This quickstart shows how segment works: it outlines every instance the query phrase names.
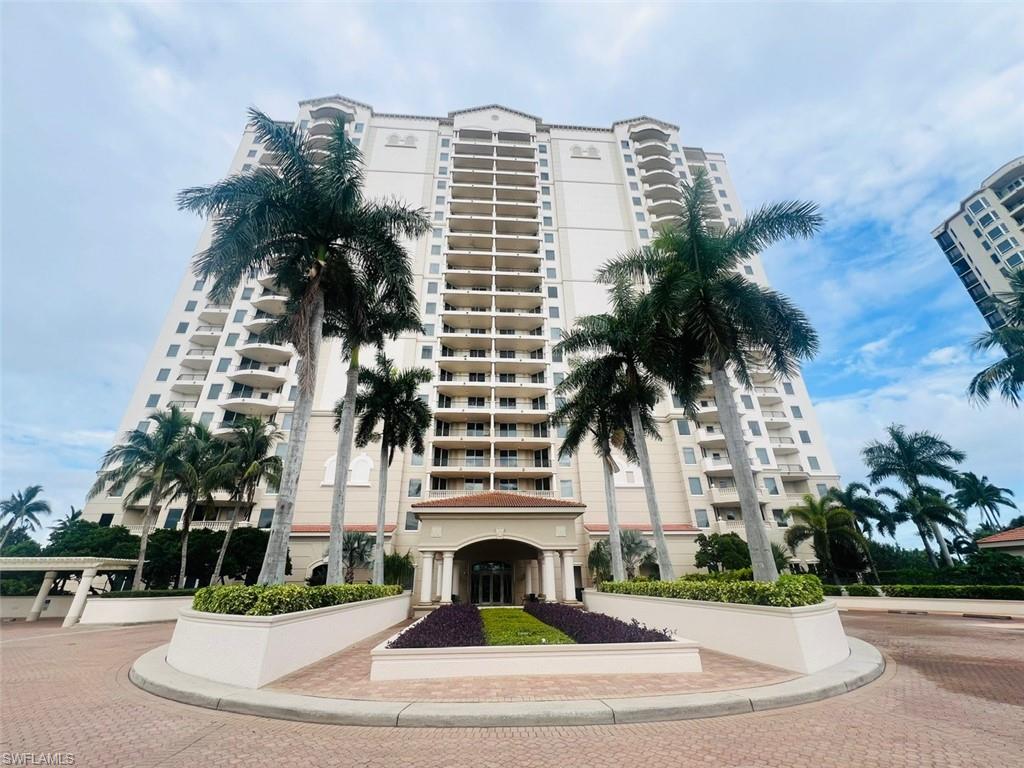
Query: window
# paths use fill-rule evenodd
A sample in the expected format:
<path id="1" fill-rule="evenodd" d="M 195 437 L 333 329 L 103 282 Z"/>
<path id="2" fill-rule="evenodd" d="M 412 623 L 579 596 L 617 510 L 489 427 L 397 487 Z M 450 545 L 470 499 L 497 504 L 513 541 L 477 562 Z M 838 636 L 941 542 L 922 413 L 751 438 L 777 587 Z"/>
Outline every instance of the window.
<path id="1" fill-rule="evenodd" d="M 424 462 L 424 457 L 422 453 L 413 453 L 411 457 L 411 466 L 422 466 Z"/>
<path id="2" fill-rule="evenodd" d="M 212 422 L 214 414 L 213 412 L 202 412 L 200 419 L 200 423 L 204 426 L 208 427 Z"/>
<path id="3" fill-rule="evenodd" d="M 626 140 L 620 140 L 620 144 L 621 148 L 626 149 L 630 148 L 629 147 L 629 142 Z"/>
<path id="4" fill-rule="evenodd" d="M 217 400 L 221 393 L 223 388 L 223 384 L 217 383 L 219 384 L 214 384 L 210 387 L 207 399 L 212 400 Z"/>
<path id="5" fill-rule="evenodd" d="M 359 133 L 363 132 L 364 128 L 364 123 L 360 122 L 355 122 L 353 129 L 355 133 Z"/>
<path id="6" fill-rule="evenodd" d="M 149 420 L 144 420 L 137 423 L 136 431 L 143 433 L 148 433 L 150 422 Z"/>
<path id="7" fill-rule="evenodd" d="M 551 358 L 552 362 L 557 362 L 559 363 L 563 361 L 563 357 L 561 349 L 556 348 L 552 349 Z"/>
<path id="8" fill-rule="evenodd" d="M 450 146 L 450 139 L 445 137 L 444 137 L 442 138 L 441 139 L 441 147 L 446 148 Z"/>
<path id="9" fill-rule="evenodd" d="M 293 418 L 293 413 L 289 412 L 282 415 L 281 429 L 284 431 L 288 431 L 291 429 Z"/>
<path id="10" fill-rule="evenodd" d="M 761 465 L 766 466 L 770 464 L 770 459 L 767 450 L 764 448 L 755 448 L 756 457 Z"/>
<path id="11" fill-rule="evenodd" d="M 753 410 L 754 408 L 751 396 L 745 394 L 741 396 L 741 401 L 745 409 L 749 410 Z"/>
<path id="12" fill-rule="evenodd" d="M 246 310 L 240 309 L 235 312 L 233 322 L 240 323 L 244 321 L 246 314 Z"/>
<path id="13" fill-rule="evenodd" d="M 541 154 L 546 154 L 547 152 L 547 146 L 542 144 L 538 146 L 538 152 Z"/>
<path id="14" fill-rule="evenodd" d="M 638 191 L 639 187 L 637 182 L 629 182 L 628 184 L 630 192 L 631 191 Z"/>
<path id="15" fill-rule="evenodd" d="M 755 273 L 750 265 L 744 265 L 744 270 L 745 274 L 749 275 L 753 275 Z"/>
<path id="16" fill-rule="evenodd" d="M 156 379 L 156 381 L 160 382 L 167 381 L 169 377 L 170 373 L 170 369 L 164 368 L 159 370 Z"/>
<path id="17" fill-rule="evenodd" d="M 547 226 L 549 227 L 553 225 L 553 221 L 552 217 L 548 216 L 544 216 L 543 219 L 543 226 Z"/>
<path id="18" fill-rule="evenodd" d="M 685 464 L 690 465 L 696 465 L 696 458 L 694 449 L 689 447 L 684 447 L 682 450 L 683 460 Z"/>
<path id="19" fill-rule="evenodd" d="M 709 163 L 709 169 L 713 171 L 717 171 L 718 169 L 717 164 L 715 163 Z"/>
<path id="20" fill-rule="evenodd" d="M 433 351 L 431 346 L 425 346 L 421 348 L 421 359 L 428 360 L 432 359 L 432 351 Z"/>
<path id="21" fill-rule="evenodd" d="M 443 166 L 441 166 L 438 171 L 438 175 L 445 176 L 447 175 L 448 169 L 447 167 Z"/>
<path id="22" fill-rule="evenodd" d="M 433 323 L 429 324 L 423 324 L 423 335 L 428 336 L 433 336 L 435 328 Z"/>
<path id="23" fill-rule="evenodd" d="M 551 210 L 551 202 L 549 201 L 542 201 L 542 209 L 547 211 Z"/>
<path id="24" fill-rule="evenodd" d="M 229 333 L 226 338 L 225 345 L 227 347 L 234 347 L 238 341 L 239 335 L 238 333 Z"/>
<path id="25" fill-rule="evenodd" d="M 547 294 L 549 298 L 558 298 L 558 288 L 555 286 L 549 286 L 547 289 Z"/>
<path id="26" fill-rule="evenodd" d="M 627 176 L 631 177 L 635 177 L 636 176 L 636 172 L 634 168 L 627 168 L 626 171 Z"/>
<path id="27" fill-rule="evenodd" d="M 563 479 L 559 481 L 560 489 L 560 494 L 562 498 L 573 498 L 573 484 L 571 479 Z"/>
<path id="28" fill-rule="evenodd" d="M 556 268 L 550 268 L 546 268 L 546 275 L 548 279 L 556 279 Z M 552 261 L 553 259 L 553 252 L 552 254 Z"/>
<path id="29" fill-rule="evenodd" d="M 553 233 L 545 233 L 544 236 L 544 242 L 547 243 L 553 243 L 554 241 L 554 237 Z"/>
<path id="30" fill-rule="evenodd" d="M 559 466 L 568 467 L 572 466 L 572 457 L 568 455 L 559 455 Z"/>
<path id="31" fill-rule="evenodd" d="M 547 249 L 549 250 L 545 250 L 545 259 L 549 261 L 555 260 L 555 254 L 554 250 Z"/>
<path id="32" fill-rule="evenodd" d="M 978 214 L 983 210 L 985 206 L 983 200 L 977 200 L 970 204 L 969 209 L 972 213 Z"/>
<path id="33" fill-rule="evenodd" d="M 254 290 L 252 287 L 247 287 L 242 290 L 241 298 L 244 300 L 248 300 L 252 298 Z"/>
<path id="34" fill-rule="evenodd" d="M 243 173 L 251 170 L 252 169 L 252 165 L 248 163 L 244 164 L 243 163 L 242 169 Z"/>
<path id="35" fill-rule="evenodd" d="M 436 302 L 428 302 L 425 306 L 425 314 L 432 315 L 436 314 Z"/>
<path id="36" fill-rule="evenodd" d="M 548 186 L 543 186 L 542 185 L 541 190 L 542 195 L 549 195 L 550 193 L 550 187 Z"/>
<path id="37" fill-rule="evenodd" d="M 147 399 L 145 407 L 150 408 L 154 408 L 158 406 L 160 398 L 160 394 L 150 394 Z"/>
<path id="38" fill-rule="evenodd" d="M 289 390 L 288 397 L 289 402 L 295 402 L 297 399 L 299 388 L 298 386 L 291 386 Z"/>
<path id="39" fill-rule="evenodd" d="M 541 175 L 541 180 L 545 181 L 549 180 L 550 177 L 548 172 L 541 172 L 540 177 Z"/>
<path id="40" fill-rule="evenodd" d="M 190 300 L 186 302 L 185 309 L 186 312 L 190 312 L 195 310 L 197 306 L 197 302 L 194 300 Z"/>
<path id="41" fill-rule="evenodd" d="M 794 389 L 792 383 L 788 382 L 783 382 L 783 387 L 784 393 L 790 395 L 794 394 Z"/>
<path id="42" fill-rule="evenodd" d="M 640 197 L 633 197 L 632 200 L 633 205 L 637 206 L 641 206 L 642 202 Z"/>
<path id="43" fill-rule="evenodd" d="M 552 327 L 550 330 L 551 339 L 557 341 L 561 339 L 562 335 L 562 329 L 559 327 Z"/>
<path id="44" fill-rule="evenodd" d="M 813 456 L 808 456 L 808 462 L 810 469 L 817 471 L 820 470 L 820 466 L 819 462 L 817 458 Z"/>
<path id="45" fill-rule="evenodd" d="M 770 495 L 779 495 L 779 490 L 777 482 L 775 478 L 771 477 L 765 477 L 763 480 L 764 484 Z"/>
<path id="46" fill-rule="evenodd" d="M 708 514 L 706 509 L 696 509 L 694 511 L 697 528 L 706 528 L 710 527 Z"/>
<path id="47" fill-rule="evenodd" d="M 407 531 L 417 531 L 419 528 L 419 522 L 416 517 L 415 512 L 411 510 L 407 510 L 406 512 L 404 528 Z"/>
<path id="48" fill-rule="evenodd" d="M 811 443 L 811 438 L 810 440 L 809 431 L 801 430 L 798 432 L 801 443 L 807 444 Z"/>
<path id="49" fill-rule="evenodd" d="M 718 196 L 721 198 L 725 198 L 727 193 L 723 190 L 718 190 Z"/>
<path id="50" fill-rule="evenodd" d="M 762 433 L 759 422 L 755 421 L 749 421 L 748 424 L 751 434 L 755 436 L 761 436 Z"/>
<path id="51" fill-rule="evenodd" d="M 440 161 L 443 162 L 447 162 L 449 159 L 449 153 L 445 152 L 441 152 L 443 153 L 440 153 Z"/>
<path id="52" fill-rule="evenodd" d="M 231 358 L 222 358 L 218 360 L 217 371 L 222 373 L 227 371 L 230 366 Z"/>
<path id="53" fill-rule="evenodd" d="M 436 188 L 440 190 L 442 190 L 446 189 L 446 180 L 438 180 L 436 184 Z"/>
<path id="54" fill-rule="evenodd" d="M 197 279 L 194 283 L 193 290 L 202 290 L 205 283 L 205 279 Z"/>
<path id="55" fill-rule="evenodd" d="M 172 530 L 176 528 L 184 510 L 180 508 L 173 508 L 169 510 L 164 522 L 163 528 Z"/>
<path id="56" fill-rule="evenodd" d="M 188 322 L 179 322 L 176 328 L 176 333 L 181 334 L 186 333 L 188 329 Z"/>
<path id="57" fill-rule="evenodd" d="M 440 274 L 440 263 L 431 263 L 429 266 L 429 274 Z M 441 249 L 441 245 L 434 245 L 431 249 L 431 255 L 440 255 Z"/>
<path id="58" fill-rule="evenodd" d="M 723 204 L 723 207 L 726 212 L 731 212 L 733 207 L 729 204 Z"/>
<path id="59" fill-rule="evenodd" d="M 427 294 L 437 294 L 438 290 L 438 282 L 428 282 L 427 287 Z"/>
<path id="60" fill-rule="evenodd" d="M 636 212 L 635 215 L 636 221 L 640 222 L 644 222 L 646 219 L 645 214 L 642 212 Z"/>
<path id="61" fill-rule="evenodd" d="M 798 419 L 802 419 L 802 409 L 798 406 L 791 406 L 791 410 L 793 418 Z"/>
<path id="62" fill-rule="evenodd" d="M 539 162 L 539 166 L 542 167 L 548 167 L 548 163 L 547 159 L 543 158 L 540 158 Z"/>
<path id="63" fill-rule="evenodd" d="M 549 306 L 549 318 L 559 318 L 559 307 L 555 306 Z"/>
<path id="64" fill-rule="evenodd" d="M 641 239 L 645 239 L 649 238 L 649 233 L 648 229 L 644 228 L 640 228 L 639 231 L 639 235 Z"/>
<path id="65" fill-rule="evenodd" d="M 689 492 L 693 495 L 704 495 L 701 479 L 698 477 L 689 477 L 688 480 Z"/>
<path id="66" fill-rule="evenodd" d="M 250 149 L 247 153 L 247 157 L 250 158 L 256 157 L 257 153 L 257 149 Z"/>
<path id="67" fill-rule="evenodd" d="M 263 508 L 260 510 L 257 527 L 265 529 L 270 528 L 272 525 L 274 514 L 274 508 Z"/>
<path id="68" fill-rule="evenodd" d="M 678 420 L 676 423 L 677 434 L 682 435 L 689 435 L 691 434 L 689 425 L 688 421 L 684 420 Z"/>
<path id="69" fill-rule="evenodd" d="M 99 527 L 110 527 L 112 523 L 114 517 L 113 513 L 104 513 L 100 515 L 98 523 Z"/>
<path id="70" fill-rule="evenodd" d="M 819 496 L 822 497 L 826 496 L 828 493 L 828 488 L 826 484 L 816 484 L 816 489 Z"/>
<path id="71" fill-rule="evenodd" d="M 422 479 L 410 479 L 408 486 L 408 497 L 417 498 L 421 496 L 422 488 Z"/>
<path id="72" fill-rule="evenodd" d="M 778 527 L 787 527 L 788 523 L 786 517 L 785 510 L 778 508 L 772 508 L 772 514 L 777 526 Z"/>
<path id="73" fill-rule="evenodd" d="M 177 356 L 180 350 L 180 345 L 174 344 L 169 345 L 166 355 L 168 357 L 173 358 Z"/>

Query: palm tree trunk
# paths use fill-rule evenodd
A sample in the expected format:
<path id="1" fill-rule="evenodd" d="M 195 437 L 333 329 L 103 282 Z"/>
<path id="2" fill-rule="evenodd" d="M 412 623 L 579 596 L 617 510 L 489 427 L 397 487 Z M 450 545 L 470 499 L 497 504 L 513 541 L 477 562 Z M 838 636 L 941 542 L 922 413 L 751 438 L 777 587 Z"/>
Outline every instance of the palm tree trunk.
<path id="1" fill-rule="evenodd" d="M 351 459 L 353 436 L 355 421 L 355 403 L 358 385 L 359 361 L 359 349 L 352 350 L 349 364 L 343 410 L 339 427 L 331 511 L 328 559 L 327 584 L 338 584 L 342 582 L 343 569 L 344 533 L 348 473 Z"/>
<path id="2" fill-rule="evenodd" d="M 875 578 L 877 584 L 881 584 L 880 578 L 872 555 L 870 549 L 867 538 L 861 530 L 860 525 L 855 519 L 854 521 L 854 526 L 858 532 L 863 550 L 869 562 L 869 566 Z"/>
<path id="3" fill-rule="evenodd" d="M 737 488 L 746 537 L 752 563 L 753 576 L 756 581 L 774 582 L 779 578 L 767 533 L 762 518 L 752 471 L 743 436 L 741 423 L 726 370 L 719 366 L 712 369 L 711 374 L 720 422 L 725 438 Z"/>
<path id="4" fill-rule="evenodd" d="M 313 299 L 308 328 L 309 340 L 309 353 L 301 362 L 303 369 L 300 377 L 298 396 L 294 407 L 292 423 L 279 491 L 264 559 L 258 581 L 262 585 L 283 583 L 285 574 L 289 541 L 295 509 L 295 499 L 312 410 L 316 384 L 318 360 L 323 333 L 324 301 L 322 293 L 314 287 L 316 292 Z"/>
<path id="5" fill-rule="evenodd" d="M 386 500 L 389 468 L 388 457 L 388 450 L 384 439 L 382 437 L 379 476 L 379 481 L 375 543 L 374 550 L 373 575 L 373 584 L 384 584 L 384 535 Z"/>
<path id="6" fill-rule="evenodd" d="M 148 506 L 144 517 L 140 534 L 140 541 L 138 559 L 133 580 L 132 591 L 140 591 L 144 588 L 142 578 L 151 526 L 157 507 L 158 500 L 162 494 L 162 480 L 157 480 L 151 492 Z"/>
<path id="7" fill-rule="evenodd" d="M 827 527 L 822 536 L 822 548 L 825 555 L 826 563 L 824 563 L 832 575 L 832 580 L 836 586 L 842 586 L 832 559 L 829 533 Z"/>
<path id="8" fill-rule="evenodd" d="M 609 542 L 612 576 L 614 581 L 622 581 L 625 576 L 622 554 L 621 539 L 617 513 L 617 502 L 613 475 L 610 464 L 610 453 L 603 456 L 601 462 L 603 467 L 604 483 L 609 530 Z"/>
<path id="9" fill-rule="evenodd" d="M 227 528 L 225 532 L 225 536 L 220 549 L 213 574 L 210 581 L 211 585 L 217 582 L 221 577 L 221 572 L 231 536 L 236 525 L 242 504 L 241 499 L 237 499 Z"/>
<path id="10" fill-rule="evenodd" d="M 946 567 L 955 567 L 947 545 L 941 528 L 937 521 L 930 521 L 932 530 L 936 538 L 938 544 L 942 559 Z"/>
<path id="11" fill-rule="evenodd" d="M 938 563 L 930 544 L 926 530 L 919 521 L 914 521 L 917 528 L 929 561 L 933 568 L 938 568 Z"/>
<path id="12" fill-rule="evenodd" d="M 643 477 L 645 494 L 648 505 L 654 539 L 658 557 L 659 573 L 661 580 L 675 580 L 674 571 L 670 558 L 657 500 L 649 454 L 640 413 L 639 406 L 633 405 L 630 410 L 634 441 Z"/>
<path id="13" fill-rule="evenodd" d="M 182 589 L 186 588 L 185 584 L 187 561 L 187 554 L 189 533 L 192 517 L 194 513 L 195 502 L 187 502 L 182 520 L 182 532 L 180 550 L 180 566 L 177 584 L 177 589 Z"/>

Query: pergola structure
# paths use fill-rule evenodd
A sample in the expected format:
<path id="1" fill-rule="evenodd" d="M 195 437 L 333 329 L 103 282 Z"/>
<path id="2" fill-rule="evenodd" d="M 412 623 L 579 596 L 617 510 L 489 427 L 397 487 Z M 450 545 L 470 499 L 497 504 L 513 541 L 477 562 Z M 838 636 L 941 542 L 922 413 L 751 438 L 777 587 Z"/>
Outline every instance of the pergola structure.
<path id="1" fill-rule="evenodd" d="M 138 561 L 134 559 L 83 557 L 2 557 L 0 561 L 0 574 L 8 572 L 44 572 L 44 578 L 25 622 L 32 622 L 38 620 L 44 606 L 46 598 L 59 572 L 80 572 L 79 585 L 76 591 L 69 611 L 62 624 L 63 628 L 71 627 L 78 622 L 81 617 L 92 581 L 100 571 L 133 570 Z"/>

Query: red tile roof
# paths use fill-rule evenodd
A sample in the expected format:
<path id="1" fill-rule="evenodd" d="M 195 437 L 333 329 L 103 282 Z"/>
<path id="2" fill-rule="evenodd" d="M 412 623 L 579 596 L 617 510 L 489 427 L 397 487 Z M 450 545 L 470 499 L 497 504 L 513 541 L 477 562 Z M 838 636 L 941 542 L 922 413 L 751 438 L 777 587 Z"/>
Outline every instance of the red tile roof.
<path id="1" fill-rule="evenodd" d="M 330 524 L 297 524 L 292 527 L 292 533 L 330 533 Z M 363 532 L 372 533 L 376 531 L 376 526 L 373 524 L 357 524 L 353 525 L 345 525 L 345 532 Z M 385 532 L 392 532 L 396 527 L 394 524 L 384 525 Z"/>
<path id="2" fill-rule="evenodd" d="M 1024 541 L 1024 526 L 1004 531 L 978 540 L 978 544 L 985 543 L 997 543 L 1019 541 Z"/>
<path id="3" fill-rule="evenodd" d="M 454 497 L 437 499 L 414 503 L 413 508 L 436 507 L 442 507 L 446 508 L 455 507 L 535 507 L 540 508 L 563 507 L 585 507 L 583 503 L 559 499 L 547 498 L 512 492 L 490 491 Z"/>
<path id="4" fill-rule="evenodd" d="M 700 532 L 699 528 L 686 524 L 665 524 L 662 529 L 666 532 Z M 651 528 L 650 524 L 620 524 L 620 529 L 642 531 L 640 532 L 651 533 Z M 597 533 L 607 533 L 609 529 L 608 524 L 601 524 L 585 523 L 584 527 L 588 532 Z"/>

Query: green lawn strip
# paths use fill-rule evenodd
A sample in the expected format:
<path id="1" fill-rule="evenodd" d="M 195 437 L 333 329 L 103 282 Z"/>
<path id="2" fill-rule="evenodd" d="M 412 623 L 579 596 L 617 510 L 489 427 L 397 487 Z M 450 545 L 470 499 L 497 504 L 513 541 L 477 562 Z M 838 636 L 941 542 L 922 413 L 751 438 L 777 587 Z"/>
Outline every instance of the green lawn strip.
<path id="1" fill-rule="evenodd" d="M 487 608 L 479 610 L 483 620 L 484 633 L 489 646 L 556 644 L 574 644 L 573 640 L 561 631 L 542 622 L 518 608 Z"/>

